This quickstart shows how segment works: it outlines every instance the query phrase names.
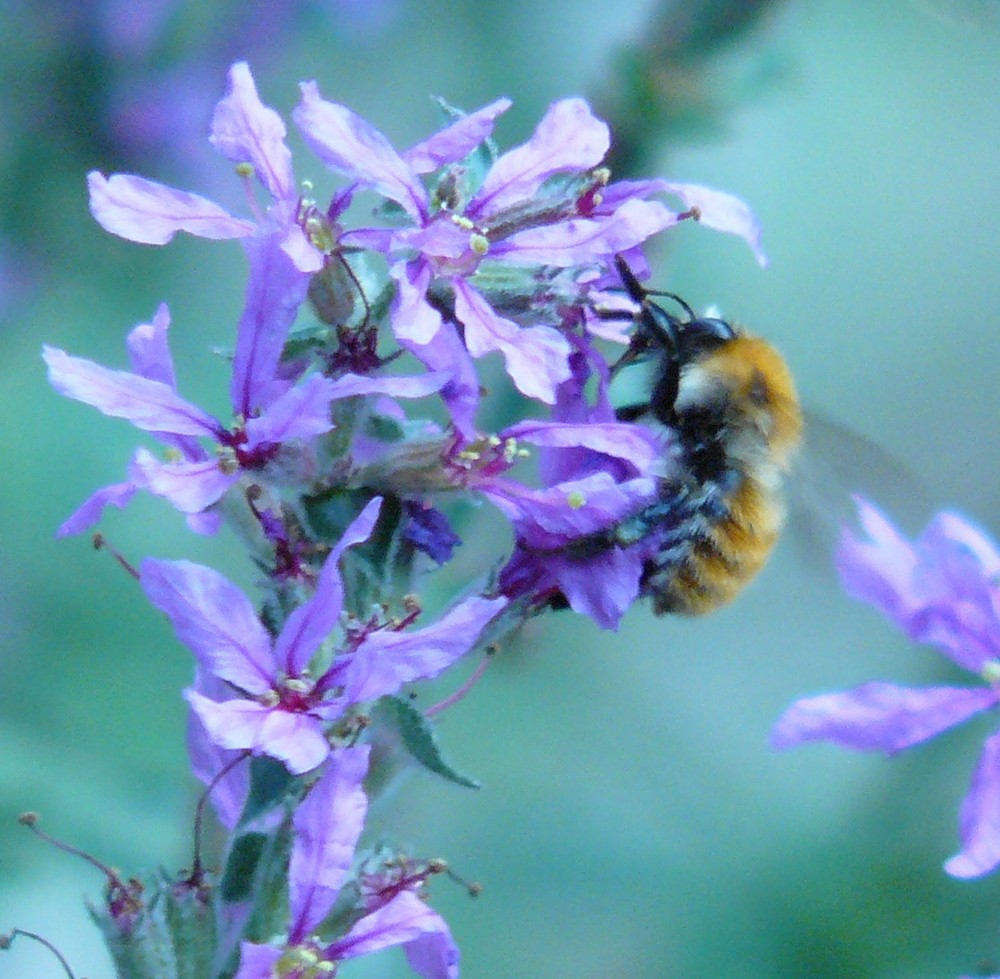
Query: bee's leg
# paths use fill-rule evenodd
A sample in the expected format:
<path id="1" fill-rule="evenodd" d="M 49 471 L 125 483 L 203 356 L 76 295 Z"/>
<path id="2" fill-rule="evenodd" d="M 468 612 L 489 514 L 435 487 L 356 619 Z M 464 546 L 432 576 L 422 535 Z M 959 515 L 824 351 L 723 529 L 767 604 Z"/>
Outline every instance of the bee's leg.
<path id="1" fill-rule="evenodd" d="M 675 406 L 679 390 L 680 374 L 680 365 L 674 350 L 669 350 L 664 356 L 660 373 L 653 387 L 648 406 L 648 410 L 658 421 L 667 426 L 673 426 L 676 421 Z"/>
<path id="2" fill-rule="evenodd" d="M 637 403 L 615 409 L 615 416 L 619 421 L 630 422 L 634 422 L 649 412 L 649 403 Z"/>
<path id="3" fill-rule="evenodd" d="M 637 343 L 633 340 L 627 350 L 610 367 L 610 378 L 614 379 L 622 369 L 637 361 L 647 353 L 647 346 Z"/>

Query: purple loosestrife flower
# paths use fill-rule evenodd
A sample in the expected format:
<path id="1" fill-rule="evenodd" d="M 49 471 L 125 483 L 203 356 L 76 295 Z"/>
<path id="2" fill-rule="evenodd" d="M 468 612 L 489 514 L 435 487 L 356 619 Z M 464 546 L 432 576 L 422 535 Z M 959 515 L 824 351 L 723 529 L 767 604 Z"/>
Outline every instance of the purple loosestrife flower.
<path id="1" fill-rule="evenodd" d="M 403 944 L 413 968 L 427 979 L 457 979 L 459 954 L 444 920 L 426 905 L 415 890 L 422 879 L 415 879 L 411 885 L 373 891 L 368 880 L 367 896 L 347 934 L 332 941 L 315 934 L 339 897 L 348 875 L 367 812 L 367 801 L 362 785 L 368 766 L 368 745 L 333 750 L 320 776 L 297 809 L 293 821 L 294 839 L 288 873 L 290 925 L 285 940 L 265 945 L 243 942 L 237 979 L 306 979 L 333 974 L 335 963 Z"/>
<path id="2" fill-rule="evenodd" d="M 870 682 L 845 692 L 807 698 L 794 703 L 776 724 L 772 740 L 777 747 L 788 747 L 810 741 L 825 740 L 851 749 L 893 753 L 921 742 L 1000 704 L 1000 552 L 984 533 L 955 513 L 940 513 L 914 542 L 905 539 L 877 509 L 859 498 L 860 519 L 868 540 L 845 534 L 838 553 L 839 572 L 849 593 L 875 606 L 914 641 L 936 645 L 956 665 L 977 675 L 985 685 L 974 687 L 947 686 L 911 688 L 884 682 Z M 962 849 L 944 865 L 949 874 L 967 879 L 988 873 L 1000 866 L 1000 732 L 987 738 L 959 817 Z"/>
<path id="3" fill-rule="evenodd" d="M 211 740 L 226 749 L 247 749 L 279 759 L 295 774 L 311 770 L 324 761 L 330 750 L 325 729 L 351 706 L 398 692 L 405 683 L 437 675 L 474 647 L 484 627 L 506 603 L 503 599 L 466 598 L 430 627 L 405 632 L 367 622 L 351 628 L 330 661 L 310 670 L 311 663 L 340 620 L 343 604 L 343 587 L 337 563 L 346 548 L 368 539 L 378 515 L 381 499 L 375 497 L 349 527 L 324 563 L 311 599 L 294 610 L 273 642 L 244 593 L 216 571 L 190 562 L 147 559 L 141 565 L 141 581 L 149 600 L 169 617 L 180 640 L 190 647 L 200 666 L 228 684 L 236 696 L 218 701 L 191 689 L 186 695 Z"/>
<path id="4" fill-rule="evenodd" d="M 630 541 L 620 528 L 637 516 L 659 506 L 676 491 L 668 485 L 676 469 L 674 445 L 666 431 L 618 422 L 607 396 L 608 368 L 584 338 L 581 351 L 573 359 L 573 376 L 559 388 L 554 414 L 566 421 L 551 423 L 532 439 L 541 447 L 539 466 L 544 488 L 529 493 L 494 495 L 492 500 L 510 519 L 515 532 L 515 551 L 500 572 L 500 590 L 511 599 L 525 599 L 536 607 L 557 598 L 605 628 L 616 629 L 622 616 L 640 594 L 645 560 L 660 547 L 659 530 L 644 525 L 638 541 Z M 583 392 L 591 369 L 598 375 L 596 404 L 589 405 Z M 569 437 L 575 432 L 590 432 L 590 438 Z"/>
<path id="5" fill-rule="evenodd" d="M 130 174 L 116 174 L 107 178 L 95 170 L 88 175 L 91 212 L 106 231 L 139 243 L 161 245 L 170 241 L 178 231 L 210 239 L 244 238 L 269 227 L 283 231 L 283 248 L 302 272 L 316 272 L 322 265 L 322 256 L 299 225 L 299 198 L 291 165 L 291 154 L 285 142 L 286 130 L 279 115 L 260 101 L 247 63 L 239 62 L 230 67 L 228 94 L 217 104 L 211 126 L 210 142 L 222 155 L 250 169 L 271 197 L 271 205 L 254 221 L 236 218 L 208 199 Z"/>
<path id="6" fill-rule="evenodd" d="M 392 314 L 397 339 L 434 369 L 440 369 L 440 353 L 434 345 L 441 333 L 455 330 L 431 296 L 442 283 L 448 285 L 456 323 L 462 324 L 464 345 L 473 357 L 500 350 L 511 378 L 524 395 L 552 404 L 559 384 L 569 377 L 570 343 L 555 326 L 522 324 L 501 314 L 489 301 L 480 271 L 484 261 L 566 268 L 605 263 L 612 254 L 632 249 L 683 216 L 646 197 L 652 193 L 674 193 L 689 203 L 684 217 L 698 216 L 711 226 L 744 235 L 760 257 L 759 232 L 746 207 L 733 197 L 691 185 L 651 181 L 607 185 L 608 172 L 597 169 L 609 146 L 609 130 L 579 98 L 553 103 L 528 142 L 496 158 L 475 188 L 468 156 L 489 133 L 496 117 L 510 105 L 502 99 L 458 121 L 407 152 L 398 154 L 383 134 L 342 105 L 323 100 L 315 82 L 302 84 L 302 101 L 292 115 L 313 150 L 327 166 L 396 203 L 411 226 L 392 230 L 373 228 L 344 232 L 340 241 L 381 251 L 389 258 L 396 291 Z M 429 191 L 421 177 L 442 169 Z M 456 418 L 456 426 L 468 435 L 469 428 Z"/>
<path id="7" fill-rule="evenodd" d="M 642 557 L 614 545 L 598 548 L 585 561 L 572 556 L 573 549 L 605 533 L 658 499 L 661 479 L 666 473 L 667 445 L 661 435 L 646 427 L 610 421 L 585 424 L 564 422 L 522 422 L 505 430 L 497 448 L 509 457 L 510 446 L 522 441 L 538 445 L 546 455 L 570 454 L 581 464 L 573 469 L 566 467 L 558 480 L 535 490 L 484 467 L 469 482 L 510 520 L 515 536 L 515 552 L 500 573 L 501 591 L 512 599 L 526 597 L 535 605 L 558 591 L 575 611 L 588 615 L 604 628 L 615 628 L 621 616 L 638 594 Z"/>
<path id="8" fill-rule="evenodd" d="M 234 403 L 235 425 L 228 427 L 178 395 L 166 337 L 170 316 L 164 304 L 150 325 L 140 325 L 128 336 L 133 372 L 111 370 L 86 359 L 74 357 L 56 348 L 44 347 L 50 382 L 61 394 L 94 406 L 107 415 L 127 419 L 140 429 L 154 433 L 180 460 L 162 462 L 143 448 L 136 452 L 127 481 L 103 488 L 89 498 L 60 528 L 60 534 L 79 533 L 98 520 L 106 505 L 124 506 L 139 487 L 167 498 L 180 512 L 196 516 L 220 500 L 246 471 L 259 476 L 289 443 L 302 446 L 333 428 L 329 407 L 334 400 L 362 395 L 423 396 L 439 389 L 445 378 L 430 373 L 418 378 L 394 377 L 376 378 L 347 374 L 335 380 L 315 374 L 287 388 L 258 413 L 247 418 Z M 307 453 L 299 451 L 295 468 L 285 454 L 283 470 L 293 469 L 308 481 L 312 464 Z M 239 360 L 234 361 L 234 390 L 244 390 Z M 216 444 L 217 451 L 209 454 L 197 441 L 200 436 Z M 195 529 L 215 529 L 203 520 Z"/>

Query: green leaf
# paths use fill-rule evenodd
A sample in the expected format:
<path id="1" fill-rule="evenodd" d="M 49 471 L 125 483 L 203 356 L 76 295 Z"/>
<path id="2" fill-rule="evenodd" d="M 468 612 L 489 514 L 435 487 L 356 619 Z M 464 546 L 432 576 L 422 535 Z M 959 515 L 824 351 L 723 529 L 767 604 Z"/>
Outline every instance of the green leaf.
<path id="1" fill-rule="evenodd" d="M 220 886 L 219 892 L 222 900 L 228 903 L 237 903 L 247 899 L 253 894 L 253 885 L 257 869 L 267 838 L 263 833 L 246 833 L 234 840 Z"/>
<path id="2" fill-rule="evenodd" d="M 250 788 L 245 806 L 238 823 L 238 827 L 244 827 L 260 816 L 279 805 L 285 800 L 294 779 L 283 764 L 267 756 L 251 758 L 250 769 Z"/>
<path id="3" fill-rule="evenodd" d="M 480 782 L 457 771 L 443 759 L 430 721 L 407 701 L 397 697 L 384 697 L 377 703 L 374 713 L 382 720 L 388 723 L 398 732 L 405 747 L 414 760 L 430 771 L 456 784 L 473 789 L 480 789 Z"/>

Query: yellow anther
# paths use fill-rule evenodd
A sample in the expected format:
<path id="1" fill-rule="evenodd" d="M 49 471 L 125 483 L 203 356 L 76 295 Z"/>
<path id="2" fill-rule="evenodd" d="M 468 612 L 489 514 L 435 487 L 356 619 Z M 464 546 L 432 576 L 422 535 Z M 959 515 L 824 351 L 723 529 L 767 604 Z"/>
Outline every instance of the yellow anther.
<path id="1" fill-rule="evenodd" d="M 572 510 L 579 510 L 588 503 L 585 494 L 578 490 L 574 490 L 567 494 L 567 503 Z"/>
<path id="2" fill-rule="evenodd" d="M 280 702 L 280 697 L 276 691 L 272 689 L 269 689 L 258 698 L 262 706 L 269 708 L 277 706 Z"/>
<path id="3" fill-rule="evenodd" d="M 474 222 L 465 216 L 457 214 L 451 214 L 451 221 L 457 226 L 467 231 L 472 231 L 475 227 Z"/>
<path id="4" fill-rule="evenodd" d="M 236 165 L 235 169 L 237 174 L 242 177 L 245 178 L 252 176 L 254 172 L 254 169 L 252 164 L 248 162 L 241 162 Z"/>
<path id="5" fill-rule="evenodd" d="M 295 693 L 306 693 L 311 690 L 312 684 L 307 680 L 299 678 L 289 678 L 284 681 L 284 687 L 288 690 Z"/>
<path id="6" fill-rule="evenodd" d="M 611 172 L 609 168 L 605 167 L 593 169 L 592 174 L 597 183 L 603 186 L 607 185 L 611 177 Z"/>
<path id="7" fill-rule="evenodd" d="M 469 242 L 471 250 L 477 255 L 482 256 L 488 253 L 489 249 L 489 239 L 484 235 L 479 233 L 475 233 L 470 236 Z"/>
<path id="8" fill-rule="evenodd" d="M 501 439 L 496 435 L 494 434 L 487 437 L 487 443 L 490 447 L 495 448 L 501 445 Z"/>
<path id="9" fill-rule="evenodd" d="M 599 192 L 595 192 L 592 196 L 592 201 L 595 208 L 599 207 L 603 202 L 603 195 Z"/>
<path id="10" fill-rule="evenodd" d="M 984 680 L 992 686 L 1000 685 L 1000 660 L 992 659 L 984 663 L 981 673 Z"/>
<path id="11" fill-rule="evenodd" d="M 300 185 L 304 194 L 310 194 L 314 188 L 314 185 L 312 181 L 308 179 L 305 179 L 301 181 Z"/>

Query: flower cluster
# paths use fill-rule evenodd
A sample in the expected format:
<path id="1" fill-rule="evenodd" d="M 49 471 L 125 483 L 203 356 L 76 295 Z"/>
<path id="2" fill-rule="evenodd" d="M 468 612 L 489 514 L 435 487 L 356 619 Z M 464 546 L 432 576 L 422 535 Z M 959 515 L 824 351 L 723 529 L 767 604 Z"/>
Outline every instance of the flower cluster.
<path id="1" fill-rule="evenodd" d="M 204 238 L 241 240 L 250 274 L 232 348 L 227 418 L 216 417 L 182 396 L 168 343 L 168 306 L 127 336 L 130 370 L 111 369 L 51 347 L 43 353 L 55 389 L 153 435 L 164 451 L 137 448 L 123 480 L 97 490 L 62 526 L 61 534 L 78 534 L 141 491 L 163 497 L 200 533 L 214 533 L 225 519 L 241 534 L 263 581 L 258 602 L 208 566 L 146 557 L 137 571 L 144 592 L 194 656 L 189 745 L 192 763 L 229 835 L 209 958 L 216 973 L 247 979 L 330 975 L 341 960 L 400 944 L 421 976 L 456 977 L 459 957 L 444 921 L 426 904 L 426 881 L 439 864 L 401 857 L 365 858 L 360 847 L 369 797 L 385 779 L 375 713 L 385 704 L 396 741 L 429 770 L 468 785 L 440 756 L 428 717 L 399 695 L 407 684 L 438 675 L 472 651 L 488 649 L 529 615 L 566 605 L 610 629 L 643 591 L 643 564 L 656 543 L 619 533 L 632 517 L 666 505 L 675 451 L 669 432 L 617 420 L 609 395 L 614 350 L 627 342 L 635 309 L 620 291 L 615 255 L 642 266 L 641 244 L 689 218 L 745 238 L 762 262 L 757 226 L 743 203 L 716 190 L 658 180 L 614 183 L 603 165 L 610 131 L 579 98 L 552 104 L 527 143 L 497 155 L 489 138 L 506 98 L 466 115 L 445 106 L 446 126 L 402 153 L 374 127 L 306 82 L 292 117 L 319 163 L 342 178 L 320 204 L 312 183 L 296 182 L 282 118 L 260 101 L 249 67 L 239 63 L 212 118 L 210 142 L 231 161 L 246 188 L 249 214 L 237 217 L 202 196 L 128 174 L 89 174 L 91 212 L 106 230 L 136 242 L 163 246 L 181 231 Z M 505 519 L 511 533 L 484 560 L 481 577 L 427 625 L 413 578 L 448 562 L 461 540 L 461 500 L 488 500 Z M 149 933 L 134 907 L 126 920 L 109 909 L 112 950 L 121 963 Z M 483 432 L 484 357 L 498 353 L 510 382 L 493 376 L 490 418 L 506 405 L 512 421 Z M 213 885 L 199 869 L 185 883 L 199 897 Z M 429 403 L 425 417 L 411 417 L 401 402 Z"/>
<path id="2" fill-rule="evenodd" d="M 805 698 L 794 703 L 779 720 L 773 732 L 774 745 L 784 748 L 810 741 L 826 741 L 853 749 L 891 754 L 925 741 L 1000 704 L 1000 550 L 981 530 L 955 513 L 941 512 L 915 541 L 909 541 L 872 505 L 859 499 L 860 518 L 867 540 L 846 532 L 837 555 L 840 572 L 848 592 L 874 606 L 914 641 L 937 646 L 955 665 L 979 677 L 979 686 L 906 687 L 886 682 L 868 682 L 848 691 Z M 947 873 L 968 879 L 988 873 L 1000 866 L 1000 732 L 988 737 L 960 812 L 961 850 L 944 864 Z"/>

